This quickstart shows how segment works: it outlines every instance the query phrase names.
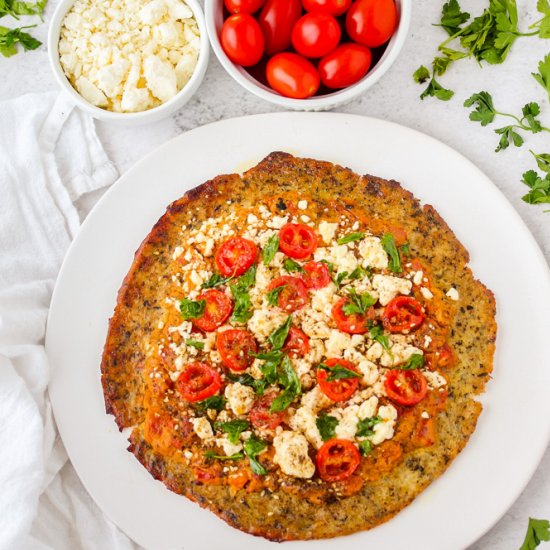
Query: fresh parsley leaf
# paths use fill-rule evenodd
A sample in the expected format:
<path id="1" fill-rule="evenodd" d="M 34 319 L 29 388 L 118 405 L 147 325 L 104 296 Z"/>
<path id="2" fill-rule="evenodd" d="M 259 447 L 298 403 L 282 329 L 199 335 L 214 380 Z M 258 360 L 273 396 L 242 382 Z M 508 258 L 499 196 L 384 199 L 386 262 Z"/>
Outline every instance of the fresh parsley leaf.
<path id="1" fill-rule="evenodd" d="M 501 136 L 500 140 L 495 152 L 498 152 L 505 149 L 509 146 L 511 141 L 516 147 L 520 147 L 524 142 L 523 137 L 514 130 L 515 126 L 512 125 L 501 128 L 495 130 L 495 134 L 496 133 Z"/>
<path id="2" fill-rule="evenodd" d="M 264 265 L 268 266 L 271 262 L 275 256 L 279 248 L 279 239 L 278 235 L 272 235 L 268 240 L 265 246 L 262 251 L 262 257 Z"/>
<path id="3" fill-rule="evenodd" d="M 277 306 L 278 304 L 279 297 L 281 293 L 286 287 L 288 285 L 283 285 L 276 287 L 269 291 L 266 295 L 267 301 L 269 306 Z"/>
<path id="4" fill-rule="evenodd" d="M 301 394 L 301 383 L 296 373 L 288 356 L 284 355 L 280 366 L 279 381 L 284 386 L 284 391 L 277 397 L 273 401 L 270 408 L 270 412 L 279 412 L 285 410 L 297 396 Z"/>
<path id="5" fill-rule="evenodd" d="M 252 304 L 248 290 L 255 283 L 256 271 L 255 265 L 253 265 L 239 278 L 235 284 L 230 285 L 230 290 L 234 300 L 234 306 L 233 313 L 230 320 L 237 323 L 245 323 L 252 317 Z"/>
<path id="6" fill-rule="evenodd" d="M 290 273 L 293 272 L 304 272 L 305 270 L 300 264 L 289 258 L 285 258 L 284 263 L 283 261 L 283 266 L 286 271 Z"/>
<path id="7" fill-rule="evenodd" d="M 374 324 L 369 327 L 369 334 L 372 340 L 379 342 L 385 350 L 389 351 L 390 349 L 389 340 L 388 336 L 384 335 L 383 328 L 379 325 Z"/>
<path id="8" fill-rule="evenodd" d="M 5 57 L 10 57 L 17 54 L 17 44 L 21 45 L 25 51 L 37 49 L 42 43 L 23 30 L 35 27 L 35 25 L 16 28 L 9 28 L 0 26 L 0 53 Z"/>
<path id="9" fill-rule="evenodd" d="M 376 416 L 372 418 L 367 418 L 359 420 L 357 424 L 357 428 L 356 437 L 368 437 L 374 434 L 374 430 L 373 429 L 376 424 L 382 422 L 382 418 L 380 416 Z"/>
<path id="10" fill-rule="evenodd" d="M 485 126 L 493 121 L 497 113 L 494 107 L 492 97 L 487 91 L 481 91 L 470 96 L 464 103 L 465 108 L 475 106 L 475 108 L 469 115 L 470 120 L 480 122 L 481 126 Z"/>
<path id="11" fill-rule="evenodd" d="M 364 315 L 369 308 L 375 304 L 377 300 L 371 296 L 368 292 L 359 295 L 354 288 L 348 289 L 348 301 L 344 305 L 342 309 L 344 314 L 347 316 L 354 314 Z"/>
<path id="12" fill-rule="evenodd" d="M 272 332 L 266 340 L 271 344 L 273 351 L 277 351 L 282 349 L 287 338 L 292 322 L 292 317 L 293 316 L 289 315 L 284 323 Z"/>
<path id="13" fill-rule="evenodd" d="M 550 102 L 550 52 L 544 59 L 539 62 L 538 67 L 538 73 L 532 73 L 532 75 L 535 79 L 546 91 Z"/>
<path id="14" fill-rule="evenodd" d="M 225 285 L 234 278 L 233 276 L 227 277 L 222 277 L 219 273 L 214 273 L 208 280 L 201 285 L 201 288 L 205 289 L 214 288 L 218 286 Z"/>
<path id="15" fill-rule="evenodd" d="M 402 370 L 413 370 L 421 368 L 425 362 L 424 356 L 421 354 L 415 354 L 417 353 L 411 355 L 407 361 L 403 364 L 396 367 Z"/>
<path id="16" fill-rule="evenodd" d="M 528 526 L 525 538 L 523 543 L 519 550 L 533 550 L 543 541 L 550 541 L 550 522 L 547 520 L 529 518 Z"/>
<path id="17" fill-rule="evenodd" d="M 434 97 L 440 100 L 445 101 L 449 101 L 454 95 L 454 91 L 447 89 L 440 85 L 434 77 L 432 77 L 428 85 L 424 91 L 420 94 L 420 99 L 423 100 L 427 97 Z"/>
<path id="18" fill-rule="evenodd" d="M 205 345 L 204 342 L 191 339 L 186 339 L 185 342 L 186 345 L 189 346 L 193 347 L 200 350 L 203 350 Z"/>
<path id="19" fill-rule="evenodd" d="M 461 8 L 457 0 L 450 0 L 443 5 L 440 26 L 444 28 L 450 36 L 454 35 L 459 32 L 462 24 L 469 20 L 470 14 L 466 12 L 462 12 Z"/>
<path id="20" fill-rule="evenodd" d="M 522 201 L 532 204 L 550 203 L 550 173 L 547 173 L 544 178 L 540 177 L 534 170 L 529 170 L 523 174 L 522 182 L 530 188 L 530 191 L 522 197 Z"/>
<path id="21" fill-rule="evenodd" d="M 386 253 L 389 255 L 390 259 L 388 267 L 393 273 L 398 273 L 402 272 L 401 262 L 400 259 L 399 252 L 396 246 L 394 238 L 390 233 L 385 233 L 381 239 L 381 244 Z"/>
<path id="22" fill-rule="evenodd" d="M 248 421 L 236 419 L 231 421 L 223 422 L 215 422 L 215 428 L 220 431 L 226 433 L 230 442 L 234 445 L 238 443 L 240 434 L 244 431 L 248 429 L 249 425 Z"/>
<path id="23" fill-rule="evenodd" d="M 539 37 L 544 39 L 550 38 L 550 2 L 547 0 L 538 0 L 537 5 L 537 9 L 542 15 L 543 13 L 543 18 L 538 21 L 533 25 L 529 28 L 536 28 L 538 32 Z"/>
<path id="24" fill-rule="evenodd" d="M 530 152 L 534 157 L 536 161 L 539 168 L 540 169 L 545 172 L 550 172 L 550 154 L 544 154 L 546 153 L 539 154 L 535 153 L 531 149 Z"/>
<path id="25" fill-rule="evenodd" d="M 342 379 L 361 378 L 361 374 L 337 364 L 333 366 L 329 366 L 325 363 L 321 363 L 318 367 L 319 369 L 327 371 L 329 375 L 326 380 L 329 382 Z"/>
<path id="26" fill-rule="evenodd" d="M 198 301 L 194 301 L 187 298 L 183 298 L 180 302 L 180 311 L 184 320 L 188 320 L 197 318 L 202 316 L 205 310 L 206 304 L 206 300 L 203 299 Z"/>
<path id="27" fill-rule="evenodd" d="M 363 239 L 365 236 L 365 234 L 361 232 L 354 232 L 338 239 L 337 242 L 338 245 L 342 245 Z"/>
<path id="28" fill-rule="evenodd" d="M 0 0 L 0 18 L 6 15 L 8 15 L 18 20 L 20 15 L 37 15 L 41 16 L 45 7 L 46 1 L 35 2 L 28 2 L 16 0 Z"/>
<path id="29" fill-rule="evenodd" d="M 430 77 L 430 72 L 425 66 L 421 65 L 413 74 L 413 78 L 416 83 L 418 83 L 422 84 L 427 81 Z"/>
<path id="30" fill-rule="evenodd" d="M 335 430 L 339 422 L 337 418 L 333 416 L 327 414 L 323 411 L 316 420 L 316 425 L 323 441 L 327 441 L 335 436 Z"/>
<path id="31" fill-rule="evenodd" d="M 204 412 L 209 409 L 214 409 L 212 410 L 220 411 L 224 408 L 226 401 L 225 397 L 221 395 L 216 395 L 207 398 L 201 401 L 195 402 L 195 406 L 200 412 Z"/>
<path id="32" fill-rule="evenodd" d="M 360 452 L 362 456 L 366 456 L 370 454 L 372 451 L 372 445 L 370 441 L 369 440 L 365 440 L 360 442 L 358 444 Z"/>
<path id="33" fill-rule="evenodd" d="M 253 472 L 257 475 L 266 475 L 267 471 L 265 467 L 259 462 L 257 458 L 260 453 L 267 447 L 266 443 L 258 438 L 254 433 L 248 440 L 244 442 L 243 447 L 245 454 L 249 458 L 250 466 Z"/>
<path id="34" fill-rule="evenodd" d="M 209 450 L 204 453 L 205 457 L 209 459 L 224 460 L 239 460 L 243 458 L 244 458 L 243 452 L 239 452 L 232 455 L 227 456 L 225 455 L 219 455 L 210 450 Z"/>

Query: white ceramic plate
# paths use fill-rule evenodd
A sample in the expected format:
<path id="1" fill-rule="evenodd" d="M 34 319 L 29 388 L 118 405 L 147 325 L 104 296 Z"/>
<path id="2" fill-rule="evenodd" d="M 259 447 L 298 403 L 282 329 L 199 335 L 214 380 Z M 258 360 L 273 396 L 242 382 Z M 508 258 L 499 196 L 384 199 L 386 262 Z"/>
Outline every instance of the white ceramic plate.
<path id="1" fill-rule="evenodd" d="M 66 258 L 55 288 L 48 324 L 46 346 L 52 369 L 50 393 L 59 430 L 74 466 L 92 497 L 111 519 L 132 538 L 147 548 L 198 550 L 252 550 L 282 547 L 237 531 L 183 497 L 177 496 L 153 479 L 126 449 L 127 443 L 110 416 L 105 415 L 99 368 L 102 348 L 118 290 L 139 244 L 170 203 L 189 189 L 218 174 L 244 171 L 272 151 L 280 150 L 342 164 L 358 172 L 396 179 L 423 201 L 433 204 L 471 253 L 471 265 L 477 277 L 496 293 L 499 328 L 494 376 L 483 398 L 485 409 L 468 446 L 447 471 L 398 516 L 374 530 L 334 540 L 285 543 L 284 550 L 344 550 L 373 548 L 439 550 L 464 548 L 481 536 L 498 520 L 519 495 L 536 468 L 550 437 L 550 374 L 547 343 L 550 314 L 550 274 L 546 263 L 531 234 L 499 191 L 474 165 L 445 145 L 416 131 L 378 120 L 341 114 L 286 113 L 254 116 L 223 121 L 187 132 L 153 152 L 120 179 L 90 213 Z"/>

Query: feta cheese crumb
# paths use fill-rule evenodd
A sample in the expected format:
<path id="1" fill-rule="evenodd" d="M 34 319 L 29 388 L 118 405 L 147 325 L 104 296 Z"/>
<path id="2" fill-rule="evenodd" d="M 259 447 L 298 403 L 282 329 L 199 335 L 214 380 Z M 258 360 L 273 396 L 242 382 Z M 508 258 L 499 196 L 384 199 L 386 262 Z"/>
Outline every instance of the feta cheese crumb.
<path id="1" fill-rule="evenodd" d="M 400 294 L 404 295 L 408 295 L 412 289 L 412 285 L 411 281 L 397 277 L 377 274 L 373 276 L 372 284 L 374 289 L 378 291 L 380 304 L 383 306 L 387 305 L 393 298 Z"/>
<path id="2" fill-rule="evenodd" d="M 420 290 L 420 291 L 422 295 L 426 300 L 430 300 L 433 298 L 433 294 L 429 289 L 425 287 L 421 287 Z"/>
<path id="3" fill-rule="evenodd" d="M 378 415 L 383 421 L 373 426 L 374 435 L 369 439 L 374 445 L 378 445 L 384 441 L 393 437 L 394 433 L 395 422 L 397 417 L 397 410 L 391 405 L 383 405 L 378 410 Z"/>
<path id="4" fill-rule="evenodd" d="M 326 244 L 330 244 L 334 238 L 338 225 L 337 223 L 332 223 L 324 221 L 321 221 L 318 228 L 320 234 L 323 240 Z"/>
<path id="5" fill-rule="evenodd" d="M 214 434 L 211 426 L 208 420 L 204 417 L 192 418 L 193 428 L 198 437 L 203 440 L 207 440 L 212 438 Z"/>
<path id="6" fill-rule="evenodd" d="M 388 256 L 381 244 L 381 242 L 379 238 L 372 236 L 368 236 L 359 242 L 358 250 L 364 261 L 362 264 L 364 268 L 371 267 L 381 269 L 387 268 L 388 264 Z"/>
<path id="7" fill-rule="evenodd" d="M 300 200 L 297 204 L 298 209 L 302 210 L 306 210 L 308 205 L 308 204 L 307 200 Z"/>
<path id="8" fill-rule="evenodd" d="M 275 453 L 273 461 L 280 466 L 282 471 L 286 474 L 295 477 L 306 479 L 313 477 L 315 470 L 315 466 L 308 453 L 308 442 L 304 436 L 291 431 L 283 431 L 274 438 L 274 442 Z"/>
<path id="9" fill-rule="evenodd" d="M 290 427 L 295 431 L 303 433 L 307 440 L 312 444 L 314 448 L 318 449 L 322 446 L 323 442 L 316 424 L 316 416 L 310 408 L 303 406 L 298 408 L 294 415 L 290 418 Z"/>
<path id="10" fill-rule="evenodd" d="M 459 299 L 459 294 L 456 288 L 452 287 L 447 291 L 446 296 L 448 297 L 452 300 L 454 301 L 458 301 Z"/>
<path id="11" fill-rule="evenodd" d="M 436 389 L 447 385 L 447 381 L 441 374 L 436 371 L 431 371 L 425 370 L 423 373 L 428 382 L 429 389 Z"/>
<path id="12" fill-rule="evenodd" d="M 243 415 L 249 412 L 251 409 L 255 399 L 255 394 L 252 388 L 244 385 L 238 382 L 225 386 L 225 397 L 227 398 L 229 406 L 235 415 Z"/>

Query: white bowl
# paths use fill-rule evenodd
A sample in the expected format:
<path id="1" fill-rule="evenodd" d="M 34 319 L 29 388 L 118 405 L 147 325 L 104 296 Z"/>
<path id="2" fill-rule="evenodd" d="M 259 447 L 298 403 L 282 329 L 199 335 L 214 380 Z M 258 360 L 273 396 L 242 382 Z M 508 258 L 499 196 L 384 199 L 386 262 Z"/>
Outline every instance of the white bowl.
<path id="1" fill-rule="evenodd" d="M 284 97 L 254 78 L 242 67 L 232 62 L 224 52 L 219 39 L 219 35 L 223 24 L 223 0 L 205 0 L 205 14 L 208 33 L 212 47 L 218 59 L 227 72 L 244 88 L 255 95 L 270 102 L 288 109 L 314 111 L 331 109 L 354 99 L 376 83 L 394 62 L 402 48 L 407 36 L 411 18 L 411 10 L 412 0 L 395 0 L 399 14 L 399 23 L 398 28 L 388 43 L 382 56 L 378 61 L 362 79 L 355 84 L 347 88 L 320 96 L 316 96 L 306 99 L 296 99 Z"/>
<path id="2" fill-rule="evenodd" d="M 85 100 L 73 87 L 63 71 L 60 61 L 58 48 L 62 23 L 66 14 L 74 4 L 75 0 L 61 0 L 54 13 L 50 23 L 47 42 L 50 65 L 57 81 L 63 91 L 71 97 L 78 107 L 98 119 L 117 122 L 130 125 L 153 122 L 169 116 L 179 109 L 190 100 L 199 87 L 204 77 L 208 65 L 209 51 L 209 45 L 204 15 L 197 0 L 184 0 L 192 11 L 197 22 L 200 34 L 200 49 L 198 61 L 191 78 L 179 92 L 167 102 L 148 110 L 134 113 L 122 113 L 109 111 L 98 107 Z"/>

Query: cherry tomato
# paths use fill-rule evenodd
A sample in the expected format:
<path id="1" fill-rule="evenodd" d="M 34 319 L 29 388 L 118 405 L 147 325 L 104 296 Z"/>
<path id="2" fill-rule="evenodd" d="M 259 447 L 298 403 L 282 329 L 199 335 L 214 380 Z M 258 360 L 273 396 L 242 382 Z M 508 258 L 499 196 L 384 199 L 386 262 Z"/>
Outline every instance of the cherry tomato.
<path id="1" fill-rule="evenodd" d="M 387 396 L 393 401 L 401 405 L 414 405 L 421 401 L 426 395 L 428 391 L 427 381 L 423 374 L 417 370 L 405 370 L 395 369 L 387 372 L 384 384 Z"/>
<path id="2" fill-rule="evenodd" d="M 393 333 L 413 330 L 422 325 L 425 317 L 424 310 L 421 304 L 413 298 L 406 296 L 398 296 L 389 302 L 386 306 L 383 315 L 383 324 L 386 329 Z"/>
<path id="3" fill-rule="evenodd" d="M 302 357 L 308 353 L 310 348 L 309 343 L 309 337 L 299 328 L 292 326 L 291 325 L 289 333 L 284 345 L 283 350 L 292 358 Z"/>
<path id="4" fill-rule="evenodd" d="M 344 480 L 352 475 L 359 465 L 360 461 L 360 455 L 358 449 L 351 441 L 339 439 L 331 439 L 324 443 L 317 453 L 316 459 L 317 467 L 321 479 L 327 482 L 332 482 Z"/>
<path id="5" fill-rule="evenodd" d="M 202 331 L 209 332 L 213 331 L 223 324 L 224 324 L 231 314 L 233 309 L 233 305 L 232 301 L 227 295 L 220 291 L 215 289 L 211 289 L 201 294 L 197 297 L 197 301 L 206 300 L 205 311 L 202 316 L 191 320 L 193 325 Z"/>
<path id="6" fill-rule="evenodd" d="M 196 362 L 188 365 L 179 376 L 176 382 L 176 386 L 182 397 L 188 401 L 193 402 L 201 401 L 217 393 L 221 388 L 222 384 L 220 374 L 208 364 L 200 362 Z"/>
<path id="7" fill-rule="evenodd" d="M 314 12 L 312 11 L 327 13 L 336 17 L 345 13 L 349 8 L 353 0 L 302 0 L 304 9 L 308 12 Z"/>
<path id="8" fill-rule="evenodd" d="M 273 280 L 270 284 L 268 290 L 270 291 L 278 287 L 284 286 L 283 290 L 278 295 L 277 306 L 288 312 L 293 312 L 305 306 L 308 301 L 308 293 L 307 288 L 303 281 L 297 277 L 287 276 L 282 276 Z"/>
<path id="9" fill-rule="evenodd" d="M 253 363 L 254 359 L 251 354 L 257 353 L 257 344 L 252 334 L 245 330 L 237 329 L 232 329 L 217 333 L 216 346 L 224 365 L 235 371 L 243 371 Z"/>
<path id="10" fill-rule="evenodd" d="M 255 402 L 249 414 L 250 421 L 255 428 L 262 429 L 262 428 L 273 429 L 280 425 L 286 418 L 286 411 L 275 412 L 271 412 L 270 408 L 273 401 L 277 396 L 277 393 L 272 391 L 267 393 Z"/>
<path id="11" fill-rule="evenodd" d="M 310 261 L 303 266 L 305 272 L 302 277 L 308 288 L 316 290 L 326 287 L 331 281 L 330 273 L 326 264 L 314 261 Z"/>
<path id="12" fill-rule="evenodd" d="M 254 17 L 246 13 L 240 13 L 231 16 L 225 20 L 222 27 L 220 39 L 224 51 L 230 60 L 245 67 L 254 65 L 260 61 L 264 51 L 264 38 L 260 26 Z"/>
<path id="13" fill-rule="evenodd" d="M 300 0 L 268 0 L 262 10 L 258 19 L 261 28 L 265 39 L 265 52 L 270 56 L 283 51 L 290 47 L 292 28 L 301 15 L 301 4 Z"/>
<path id="14" fill-rule="evenodd" d="M 304 99 L 315 94 L 319 87 L 320 81 L 318 71 L 312 63 L 300 55 L 293 53 L 281 53 L 272 57 L 268 62 L 266 68 L 266 78 L 271 88 L 283 96 L 299 99 Z"/>
<path id="15" fill-rule="evenodd" d="M 360 80 L 368 71 L 371 64 L 372 56 L 369 49 L 353 42 L 340 45 L 330 53 L 321 59 L 318 67 L 322 83 L 327 87 L 335 89 L 348 87 Z"/>
<path id="16" fill-rule="evenodd" d="M 224 277 L 237 276 L 241 275 L 249 269 L 256 260 L 258 253 L 258 249 L 255 243 L 241 237 L 231 237 L 222 244 L 215 255 L 215 261 L 219 271 Z"/>
<path id="17" fill-rule="evenodd" d="M 394 0 L 357 0 L 350 8 L 346 17 L 346 28 L 349 35 L 352 40 L 370 48 L 375 48 L 387 42 L 396 30 L 398 19 L 397 11 Z"/>
<path id="18" fill-rule="evenodd" d="M 341 30 L 339 25 L 335 18 L 330 14 L 318 12 L 304 14 L 296 23 L 292 31 L 292 43 L 297 52 L 305 57 L 316 58 L 326 55 L 336 48 L 340 40 L 341 34 Z"/>
<path id="19" fill-rule="evenodd" d="M 224 3 L 227 10 L 232 14 L 244 13 L 251 14 L 259 10 L 263 5 L 265 0 L 224 0 Z"/>
<path id="20" fill-rule="evenodd" d="M 290 257 L 297 259 L 303 259 L 311 255 L 317 249 L 318 239 L 313 229 L 306 225 L 298 223 L 286 223 L 279 231 L 280 250 Z"/>
<path id="21" fill-rule="evenodd" d="M 317 369 L 317 381 L 322 392 L 333 401 L 347 401 L 355 392 L 359 385 L 359 378 L 345 378 L 327 381 L 331 373 L 323 369 Z M 326 360 L 325 363 L 328 367 L 340 366 L 354 372 L 358 372 L 354 364 L 349 361 L 342 359 L 331 358 Z"/>
<path id="22" fill-rule="evenodd" d="M 368 329 L 367 327 L 368 321 L 374 320 L 374 308 L 372 307 L 367 310 L 365 314 L 356 313 L 352 313 L 348 315 L 344 312 L 344 306 L 350 301 L 348 297 L 343 297 L 334 305 L 331 311 L 332 316 L 339 330 L 351 334 L 362 334 L 366 333 Z"/>

